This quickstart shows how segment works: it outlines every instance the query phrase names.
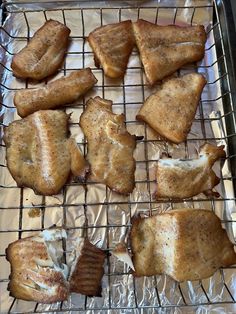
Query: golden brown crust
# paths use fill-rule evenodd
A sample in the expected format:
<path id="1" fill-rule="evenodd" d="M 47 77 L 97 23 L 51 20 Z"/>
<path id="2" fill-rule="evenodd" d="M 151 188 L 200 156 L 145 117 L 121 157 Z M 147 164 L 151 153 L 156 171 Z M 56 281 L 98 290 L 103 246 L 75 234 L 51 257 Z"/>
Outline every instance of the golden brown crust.
<path id="1" fill-rule="evenodd" d="M 177 159 L 160 159 L 157 164 L 156 172 L 157 190 L 155 194 L 156 198 L 167 198 L 182 199 L 192 197 L 200 193 L 204 193 L 209 194 L 212 190 L 220 181 L 212 169 L 212 167 L 215 161 L 220 158 L 225 158 L 224 146 L 217 146 L 206 143 L 200 148 L 199 157 L 198 159 L 185 160 Z"/>
<path id="2" fill-rule="evenodd" d="M 85 159 L 77 145 L 74 139 L 73 140 L 72 138 L 68 140 L 68 145 L 71 157 L 71 171 L 73 175 L 73 176 L 78 177 L 80 181 L 84 181 L 86 177 L 90 170 L 90 167 L 88 163 Z"/>
<path id="3" fill-rule="evenodd" d="M 199 150 L 199 155 L 200 157 L 205 155 L 206 156 L 207 156 L 209 161 L 209 165 L 213 166 L 213 165 L 217 160 L 222 158 L 222 159 L 226 157 L 226 154 L 224 150 L 224 145 L 218 146 L 213 145 L 209 143 L 206 143 L 202 145 Z"/>
<path id="4" fill-rule="evenodd" d="M 106 255 L 104 251 L 98 248 L 92 244 L 85 238 L 81 252 L 69 281 L 70 287 L 70 291 L 73 292 L 78 293 L 89 296 L 101 296 L 102 287 L 101 286 L 101 282 L 104 272 L 104 262 Z"/>
<path id="5" fill-rule="evenodd" d="M 105 184 L 113 190 L 119 193 L 126 194 L 131 193 L 134 187 L 134 183 L 135 161 L 133 157 L 133 153 L 136 145 L 136 141 L 135 136 L 130 135 L 127 131 L 124 122 L 124 115 L 117 115 L 112 112 L 112 103 L 113 102 L 96 97 L 93 99 L 88 100 L 86 108 L 80 118 L 80 125 L 88 141 L 88 151 L 87 158 L 91 168 L 91 179 Z"/>
<path id="6" fill-rule="evenodd" d="M 79 177 L 85 176 L 88 167 L 77 147 L 73 146 L 72 151 L 68 145 L 68 124 L 69 116 L 62 111 L 50 110 L 44 110 L 36 112 L 21 120 L 12 122 L 4 131 L 4 141 L 6 145 L 7 152 L 6 153 L 7 165 L 11 174 L 19 186 L 24 186 L 32 188 L 36 193 L 44 195 L 53 195 L 59 193 L 61 189 L 67 180 L 71 170 Z"/>
<path id="7" fill-rule="evenodd" d="M 51 109 L 75 102 L 79 97 L 83 95 L 88 91 L 95 85 L 97 81 L 92 72 L 90 68 L 88 68 L 72 72 L 70 75 L 69 75 L 49 83 L 44 87 L 39 88 L 35 89 L 23 89 L 16 92 L 14 98 L 14 105 L 16 106 L 19 116 L 24 117 L 36 111 L 41 110 Z"/>
<path id="8" fill-rule="evenodd" d="M 90 45 L 93 50 L 95 56 L 94 58 L 96 67 L 102 66 L 104 72 L 108 77 L 115 78 L 123 77 L 125 73 L 130 55 L 132 51 L 134 44 L 134 38 L 132 28 L 132 22 L 129 20 L 118 23 L 106 25 L 98 28 L 89 34 L 88 39 Z"/>
<path id="9" fill-rule="evenodd" d="M 144 68 L 147 79 L 150 84 L 154 84 L 156 82 L 173 73 L 187 63 L 195 62 L 201 60 L 204 56 L 204 48 L 206 40 L 206 34 L 203 25 L 183 27 L 173 25 L 163 26 L 156 25 L 141 19 L 134 23 L 133 24 L 133 28 L 136 42 Z"/>
<path id="10" fill-rule="evenodd" d="M 15 76 L 21 78 L 29 78 L 37 80 L 41 80 L 55 73 L 60 66 L 64 58 L 64 56 L 69 44 L 69 39 L 70 29 L 64 25 L 57 21 L 49 20 L 38 30 L 37 30 L 32 38 L 29 42 L 26 47 L 25 47 L 13 57 L 11 67 Z"/>
<path id="11" fill-rule="evenodd" d="M 136 118 L 144 121 L 158 133 L 163 137 L 172 142 L 176 143 L 180 143 L 186 140 L 196 113 L 197 108 L 201 95 L 203 89 L 206 83 L 205 79 L 202 75 L 195 73 L 191 73 L 179 78 L 174 78 L 169 80 L 163 84 L 160 90 L 148 97 L 142 106 Z"/>
<path id="12" fill-rule="evenodd" d="M 48 254 L 47 249 L 42 237 L 38 236 L 31 237 L 25 238 L 14 242 L 9 245 L 6 251 L 6 257 L 11 265 L 11 270 L 10 281 L 7 289 L 10 291 L 10 295 L 18 299 L 21 299 L 29 301 L 34 301 L 42 303 L 52 303 L 65 300 L 68 298 L 68 293 L 69 289 L 66 280 L 60 271 L 55 270 L 52 259 Z"/>
<path id="13" fill-rule="evenodd" d="M 228 238 L 226 231 L 222 229 L 220 220 L 213 212 L 199 209 L 181 209 L 174 210 L 148 218 L 138 218 L 133 220 L 130 237 L 133 256 L 133 261 L 135 269 L 134 276 L 150 276 L 160 274 L 167 274 L 177 281 L 196 280 L 203 279 L 212 276 L 217 269 L 221 267 L 226 267 L 236 263 L 236 256 L 233 245 Z"/>
<path id="14" fill-rule="evenodd" d="M 80 293 L 89 296 L 101 296 L 101 282 L 104 272 L 104 261 L 106 256 L 105 252 L 92 244 L 86 239 L 79 238 L 78 248 L 76 244 L 75 250 L 76 258 L 71 266 L 73 270 L 70 278 L 68 280 L 68 266 L 62 262 L 63 258 L 62 239 L 67 238 L 65 230 L 58 228 L 45 230 L 37 235 L 18 240 L 10 244 L 6 250 L 6 257 L 11 265 L 10 281 L 8 287 L 10 295 L 18 299 L 43 303 L 54 303 L 58 301 L 62 301 L 67 300 L 70 292 Z"/>

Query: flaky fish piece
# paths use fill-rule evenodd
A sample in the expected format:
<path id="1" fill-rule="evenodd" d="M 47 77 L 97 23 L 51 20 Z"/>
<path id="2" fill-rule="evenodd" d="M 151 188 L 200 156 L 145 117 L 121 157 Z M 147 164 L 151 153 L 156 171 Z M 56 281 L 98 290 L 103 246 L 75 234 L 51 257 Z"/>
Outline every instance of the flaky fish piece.
<path id="1" fill-rule="evenodd" d="M 191 73 L 179 78 L 174 78 L 169 80 L 163 84 L 160 90 L 148 97 L 142 106 L 136 118 L 144 121 L 158 133 L 163 137 L 172 142 L 176 143 L 180 143 L 186 140 L 188 134 L 191 128 L 192 122 L 195 116 L 197 108 L 201 95 L 203 89 L 206 83 L 205 79 L 201 74 Z"/>
<path id="2" fill-rule="evenodd" d="M 226 267 L 236 263 L 236 256 L 233 245 L 230 241 L 225 230 L 222 228 L 220 219 L 211 211 L 200 209 L 181 209 L 175 210 L 147 218 L 137 218 L 133 220 L 130 237 L 133 256 L 133 261 L 135 269 L 134 276 L 149 276 L 161 274 L 166 274 L 180 282 L 190 280 L 198 280 L 210 277 L 221 267 Z"/>
<path id="3" fill-rule="evenodd" d="M 10 281 L 8 287 L 10 295 L 18 299 L 43 303 L 52 303 L 67 300 L 71 292 L 83 294 L 89 296 L 101 296 L 102 287 L 101 282 L 104 272 L 104 262 L 106 255 L 104 251 L 95 246 L 86 239 L 78 237 L 73 241 L 67 238 L 67 234 L 65 230 L 60 228 L 42 230 L 39 234 L 18 240 L 10 244 L 6 250 L 6 257 L 11 265 Z M 75 257 L 72 261 L 70 256 L 71 261 L 67 264 L 64 263 L 63 254 L 64 254 L 62 240 L 67 244 L 71 244 L 71 248 Z"/>
<path id="4" fill-rule="evenodd" d="M 135 270 L 133 264 L 132 260 L 126 245 L 124 242 L 120 242 L 118 243 L 117 243 L 113 250 L 111 252 L 112 255 L 116 257 L 119 261 L 121 261 L 129 267 L 130 269 Z"/>
<path id="5" fill-rule="evenodd" d="M 103 183 L 115 191 L 122 194 L 127 194 L 132 192 L 134 188 L 134 183 L 135 161 L 133 157 L 133 153 L 136 145 L 136 137 L 127 132 L 124 121 L 124 114 L 119 115 L 112 113 L 112 102 L 96 96 L 93 100 L 92 98 L 86 103 L 86 109 L 82 114 L 80 118 L 80 125 L 88 141 L 88 150 L 87 159 L 91 167 L 90 177 L 93 181 Z"/>
<path id="6" fill-rule="evenodd" d="M 102 289 L 101 282 L 102 278 L 104 274 L 104 263 L 106 255 L 104 251 L 98 248 L 94 244 L 90 243 L 88 239 L 84 239 L 81 251 L 77 253 L 77 257 L 74 263 L 72 273 L 69 280 L 70 292 L 78 293 L 89 296 L 97 296 L 97 297 L 101 296 Z"/>
<path id="7" fill-rule="evenodd" d="M 66 265 L 61 262 L 63 256 L 62 251 L 62 247 L 60 250 L 60 241 L 67 235 L 61 230 L 48 230 L 37 235 L 18 240 L 9 245 L 6 251 L 6 256 L 11 265 L 11 273 L 8 288 L 10 295 L 18 299 L 43 303 L 52 303 L 67 300 L 69 293 L 69 286 L 67 281 L 68 269 Z"/>
<path id="8" fill-rule="evenodd" d="M 69 115 L 61 111 L 53 110 L 38 111 L 21 120 L 12 122 L 4 131 L 4 141 L 6 145 L 6 153 L 7 165 L 11 174 L 19 186 L 29 187 L 33 189 L 36 193 L 44 195 L 53 195 L 58 193 L 66 182 L 69 176 L 70 172 L 81 180 L 84 179 L 88 170 L 88 164 L 84 159 L 77 145 L 72 138 L 68 139 L 68 125 Z"/>
<path id="9" fill-rule="evenodd" d="M 87 92 L 95 85 L 97 81 L 92 72 L 90 68 L 84 69 L 72 72 L 70 75 L 61 78 L 49 83 L 44 87 L 33 89 L 23 89 L 16 92 L 14 98 L 14 105 L 16 106 L 19 116 L 24 117 L 36 111 L 56 108 L 61 106 L 75 102 L 76 100 Z"/>
<path id="10" fill-rule="evenodd" d="M 14 55 L 11 65 L 11 67 L 15 76 L 21 78 L 30 78 L 36 80 L 41 80 L 55 73 L 62 63 L 64 56 L 69 44 L 69 39 L 70 29 L 61 23 L 57 21 L 53 20 L 49 20 L 38 30 L 35 33 L 32 38 L 27 45 L 21 51 Z"/>
<path id="11" fill-rule="evenodd" d="M 218 195 L 211 190 L 220 182 L 220 180 L 212 169 L 213 166 L 216 161 L 221 158 L 225 158 L 226 155 L 224 150 L 224 146 L 217 146 L 207 143 L 200 147 L 198 159 L 189 159 L 189 160 L 165 158 L 161 159 L 157 162 L 156 172 L 157 188 L 155 195 L 156 198 L 167 198 L 182 199 L 192 197 L 200 193 L 204 193 L 207 195 Z"/>
<path id="12" fill-rule="evenodd" d="M 134 39 L 132 27 L 132 22 L 129 20 L 118 23 L 106 25 L 98 28 L 93 31 L 89 34 L 88 39 L 90 45 L 93 50 L 94 54 L 95 65 L 99 68 L 101 66 L 103 68 L 105 75 L 112 78 L 116 78 L 123 77 L 125 73 L 130 55 L 132 51 L 134 44 Z"/>
<path id="13" fill-rule="evenodd" d="M 204 51 L 206 39 L 206 33 L 202 25 L 182 27 L 174 25 L 162 26 L 151 23 L 141 19 L 134 23 L 133 24 L 133 28 L 136 42 L 148 82 L 152 85 L 156 82 L 173 73 L 184 65 L 190 63 L 200 61 L 204 56 Z"/>

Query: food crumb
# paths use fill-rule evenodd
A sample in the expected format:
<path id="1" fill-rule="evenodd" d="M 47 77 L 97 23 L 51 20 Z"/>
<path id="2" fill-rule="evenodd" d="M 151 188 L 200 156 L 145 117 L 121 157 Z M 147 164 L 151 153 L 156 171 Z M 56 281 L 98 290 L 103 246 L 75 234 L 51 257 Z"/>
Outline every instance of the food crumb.
<path id="1" fill-rule="evenodd" d="M 40 208 L 31 208 L 28 213 L 28 216 L 31 218 L 40 217 L 41 213 Z"/>

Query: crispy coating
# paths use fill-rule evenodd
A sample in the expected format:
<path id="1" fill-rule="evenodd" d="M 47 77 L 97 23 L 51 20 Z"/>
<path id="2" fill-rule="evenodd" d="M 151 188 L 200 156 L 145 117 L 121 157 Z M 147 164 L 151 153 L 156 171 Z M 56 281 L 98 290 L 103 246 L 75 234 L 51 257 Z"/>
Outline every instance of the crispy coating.
<path id="1" fill-rule="evenodd" d="M 103 183 L 118 193 L 127 194 L 132 192 L 134 188 L 134 183 L 135 161 L 133 157 L 133 153 L 136 145 L 136 138 L 127 132 L 124 121 L 124 115 L 117 115 L 112 112 L 112 101 L 101 99 L 100 97 L 96 97 L 87 101 L 86 109 L 80 117 L 80 125 L 88 141 L 88 150 L 87 159 L 91 167 L 91 179 L 94 181 Z"/>
<path id="2" fill-rule="evenodd" d="M 67 142 L 67 147 L 68 147 L 71 159 L 71 166 L 70 164 L 72 174 L 76 177 L 81 181 L 84 181 L 89 171 L 89 166 L 87 162 L 81 152 L 77 145 L 77 144 L 73 138 L 69 138 Z"/>
<path id="3" fill-rule="evenodd" d="M 55 73 L 62 63 L 64 56 L 69 44 L 69 39 L 70 29 L 64 25 L 57 21 L 53 20 L 49 20 L 38 30 L 37 30 L 32 38 L 29 42 L 26 47 L 25 47 L 13 57 L 11 67 L 15 76 L 21 78 L 30 78 L 36 80 L 41 80 Z"/>
<path id="4" fill-rule="evenodd" d="M 95 56 L 94 58 L 96 67 L 102 67 L 104 71 L 106 76 L 113 78 L 123 77 L 125 73 L 130 55 L 132 51 L 134 44 L 134 38 L 132 28 L 132 22 L 129 20 L 118 23 L 106 25 L 98 28 L 93 31 L 89 34 L 88 39 L 90 45 L 93 50 Z"/>
<path id="5" fill-rule="evenodd" d="M 166 274 L 177 281 L 198 280 L 210 277 L 221 267 L 226 267 L 236 263 L 236 256 L 233 245 L 230 241 L 225 230 L 221 226 L 221 220 L 212 212 L 207 210 L 197 209 L 181 209 L 175 210 L 147 218 L 136 218 L 133 222 L 130 235 L 135 271 L 134 276 L 150 276 L 160 274 Z"/>
<path id="6" fill-rule="evenodd" d="M 7 260 L 11 263 L 11 270 L 10 281 L 7 289 L 10 291 L 10 295 L 18 299 L 21 299 L 29 301 L 34 301 L 42 303 L 52 303 L 65 300 L 68 298 L 69 287 L 66 279 L 61 271 L 55 269 L 53 260 L 48 253 L 47 248 L 43 239 L 41 236 L 35 236 L 31 237 L 28 237 L 14 242 L 9 245 L 6 251 Z M 55 242 L 51 242 L 51 245 Z"/>
<path id="7" fill-rule="evenodd" d="M 78 258 L 77 259 L 74 269 L 71 276 L 69 280 L 70 287 L 70 291 L 73 292 L 78 293 L 89 296 L 97 296 L 97 297 L 101 296 L 102 289 L 101 282 L 104 272 L 104 262 L 106 255 L 104 251 L 98 248 L 92 244 L 85 238 L 82 249 Z"/>
<path id="8" fill-rule="evenodd" d="M 36 193 L 44 195 L 53 195 L 59 193 L 61 189 L 66 182 L 71 171 L 76 176 L 83 180 L 88 170 L 88 166 L 83 157 L 79 149 L 72 139 L 68 139 L 68 124 L 69 116 L 62 111 L 50 110 L 38 111 L 21 120 L 12 122 L 4 131 L 4 140 L 7 150 L 6 157 L 7 161 L 7 165 L 11 174 L 19 186 L 31 187 Z"/>
<path id="9" fill-rule="evenodd" d="M 71 275 L 68 279 L 69 270 L 68 265 L 63 263 L 63 253 L 62 238 L 66 241 L 67 237 L 65 230 L 58 228 L 54 229 L 45 230 L 37 235 L 18 240 L 10 244 L 6 250 L 6 257 L 11 265 L 10 281 L 8 287 L 10 295 L 18 299 L 43 303 L 52 303 L 67 300 L 70 292 L 80 293 L 89 296 L 101 296 L 102 287 L 101 282 L 104 272 L 104 262 L 106 255 L 104 251 L 91 244 L 88 239 L 79 238 L 79 246 L 74 243 L 75 259 L 71 265 Z"/>
<path id="10" fill-rule="evenodd" d="M 51 109 L 75 102 L 79 97 L 83 95 L 87 92 L 96 84 L 97 80 L 92 73 L 90 68 L 88 68 L 72 72 L 70 75 L 69 75 L 49 83 L 44 87 L 33 89 L 23 89 L 16 92 L 14 98 L 14 105 L 16 106 L 19 116 L 24 117 L 36 111 L 41 110 Z"/>
<path id="11" fill-rule="evenodd" d="M 144 104 L 142 106 L 136 118 L 144 121 L 163 137 L 172 142 L 176 143 L 180 143 L 186 140 L 188 134 L 191 128 L 192 122 L 195 116 L 197 108 L 201 95 L 203 89 L 206 83 L 205 79 L 201 74 L 191 73 L 179 78 L 174 78 L 169 80 L 162 85 L 161 90 L 159 90 L 154 94 L 148 97 Z"/>
<path id="12" fill-rule="evenodd" d="M 199 158 L 187 160 L 166 158 L 168 159 L 160 159 L 157 164 L 156 172 L 157 190 L 155 194 L 156 198 L 165 198 L 182 199 L 192 197 L 200 193 L 204 193 L 207 195 L 214 195 L 212 190 L 220 181 L 212 169 L 215 161 L 221 158 L 225 158 L 224 146 L 217 146 L 207 143 L 200 147 Z"/>
<path id="13" fill-rule="evenodd" d="M 165 26 L 161 26 L 153 24 L 141 19 L 134 23 L 133 22 L 133 27 L 136 43 L 139 50 L 142 63 L 144 67 L 145 73 L 148 81 L 151 85 L 169 75 L 173 73 L 184 65 L 201 60 L 204 56 L 204 50 L 206 39 L 206 34 L 203 26 L 201 25 L 184 27 L 173 25 Z"/>

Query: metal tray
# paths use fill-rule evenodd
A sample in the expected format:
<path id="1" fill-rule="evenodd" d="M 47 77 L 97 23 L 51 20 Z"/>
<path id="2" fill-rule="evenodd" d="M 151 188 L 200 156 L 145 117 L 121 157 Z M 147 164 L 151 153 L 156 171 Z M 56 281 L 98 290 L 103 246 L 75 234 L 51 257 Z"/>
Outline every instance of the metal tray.
<path id="1" fill-rule="evenodd" d="M 200 196 L 185 201 L 185 206 L 197 207 L 202 204 L 218 213 L 218 207 L 224 208 L 220 214 L 223 224 L 233 230 L 236 220 L 227 214 L 227 207 L 235 208 L 235 196 L 225 191 L 226 182 L 236 190 L 236 148 L 235 99 L 236 85 L 234 56 L 236 36 L 229 1 L 215 0 L 210 4 L 202 6 L 201 1 L 194 1 L 189 5 L 182 5 L 180 1 L 172 1 L 176 4 L 165 5 L 166 1 L 157 1 L 149 7 L 148 2 L 132 1 L 123 2 L 109 1 L 92 6 L 90 1 L 46 2 L 40 4 L 36 2 L 5 2 L 2 7 L 4 19 L 17 14 L 24 19 L 26 34 L 17 36 L 2 24 L 0 38 L 8 38 L 11 43 L 11 47 L 20 42 L 24 45 L 29 39 L 32 33 L 29 16 L 32 12 L 42 14 L 46 20 L 51 13 L 59 11 L 65 24 L 70 23 L 70 14 L 76 11 L 81 15 L 81 35 L 72 34 L 71 41 L 82 41 L 82 51 L 70 50 L 66 56 L 79 57 L 82 61 L 75 67 L 69 67 L 66 61 L 61 71 L 63 75 L 73 70 L 86 66 L 86 59 L 92 57 L 91 51 L 87 51 L 85 45 L 88 17 L 96 5 L 96 15 L 102 26 L 106 13 L 112 9 L 121 21 L 123 11 L 134 12 L 138 18 L 147 9 L 153 12 L 155 24 L 159 22 L 160 11 L 167 10 L 169 23 L 177 23 L 179 13 L 185 10 L 189 15 L 189 24 L 195 23 L 195 17 L 206 9 L 213 12 L 213 24 L 206 30 L 214 43 L 205 48 L 209 56 L 217 55 L 215 59 L 210 58 L 210 63 L 203 63 L 186 68 L 185 71 L 199 71 L 213 80 L 208 80 L 207 90 L 217 85 L 220 93 L 217 97 L 201 99 L 198 113 L 194 122 L 201 130 L 201 134 L 197 136 L 190 135 L 180 149 L 150 135 L 149 127 L 132 119 L 126 119 L 127 128 L 133 131 L 142 124 L 144 139 L 137 144 L 143 146 L 143 156 L 137 157 L 137 164 L 143 167 L 145 178 L 137 179 L 135 185 L 145 187 L 147 197 L 120 199 L 105 188 L 103 200 L 94 201 L 89 194 L 97 185 L 93 182 L 80 183 L 74 182 L 69 183 L 64 187 L 59 203 L 49 203 L 44 196 L 37 205 L 28 203 L 26 189 L 7 184 L 0 175 L 0 194 L 5 195 L 9 198 L 16 199 L 16 193 L 18 196 L 16 201 L 7 206 L 0 203 L 0 237 L 4 248 L 0 252 L 0 284 L 0 297 L 3 298 L 7 286 L 9 271 L 5 258 L 5 249 L 9 243 L 12 235 L 17 239 L 48 227 L 47 216 L 49 210 L 59 209 L 61 225 L 70 232 L 77 230 L 85 233 L 95 240 L 94 234 L 101 232 L 105 237 L 103 245 L 107 252 L 104 280 L 104 297 L 98 300 L 80 296 L 75 296 L 68 302 L 59 303 L 48 306 L 4 297 L 1 302 L 4 306 L 2 313 L 21 313 L 98 312 L 147 313 L 189 313 L 214 310 L 220 313 L 236 310 L 234 306 L 236 298 L 234 267 L 221 268 L 212 278 L 194 283 L 176 283 L 164 276 L 158 276 L 141 280 L 133 278 L 126 267 L 119 265 L 109 253 L 118 239 L 114 235 L 117 229 L 125 238 L 131 225 L 131 215 L 138 210 L 146 210 L 150 216 L 154 210 L 163 210 L 180 206 L 182 202 L 154 201 L 151 196 L 155 182 L 149 170 L 156 160 L 150 157 L 151 145 L 159 145 L 177 156 L 183 150 L 185 158 L 194 156 L 193 147 L 205 141 L 225 143 L 227 148 L 227 163 L 229 170 L 227 175 L 221 173 L 222 184 L 221 197 L 217 199 L 211 199 Z M 117 84 L 106 79 L 101 69 L 92 68 L 94 74 L 100 77 L 96 90 L 106 99 L 109 89 L 117 90 L 123 100 L 114 102 L 113 108 L 122 111 L 127 118 L 127 112 L 131 106 L 140 106 L 150 92 L 146 84 L 142 65 L 129 66 L 127 71 L 139 76 L 138 83 L 129 84 L 125 79 Z M 12 75 L 10 67 L 1 59 L 0 64 L 2 79 L 0 85 L 2 95 L 11 94 L 19 88 L 18 83 L 9 85 L 8 80 Z M 33 207 L 40 209 L 39 225 L 31 227 L 26 226 L 27 211 Z M 84 216 L 84 223 L 73 226 L 69 224 L 69 212 L 71 208 Z M 90 223 L 90 207 L 102 209 L 105 213 L 105 219 Z M 14 107 L 2 101 L 1 106 L 1 130 L 6 123 L 3 116 L 14 111 Z M 83 198 L 72 202 L 67 195 L 70 188 L 82 188 Z M 120 206 L 126 207 L 126 220 L 114 220 L 111 213 Z M 219 102 L 223 104 L 223 112 L 217 112 L 214 116 L 206 114 L 205 106 L 213 106 Z M 129 101 L 128 91 L 133 88 L 141 94 L 140 101 Z M 1 169 L 6 170 L 5 155 L 5 144 L 0 141 Z M 1 56 L 7 55 L 10 59 L 14 53 L 1 41 Z M 87 101 L 84 97 L 78 106 L 65 107 L 72 110 L 83 110 Z M 86 156 L 86 141 L 83 137 L 78 143 Z M 221 132 L 207 132 L 213 125 L 219 125 Z M 7 213 L 16 219 L 12 224 L 6 221 Z M 30 82 L 26 80 L 24 88 L 31 87 Z M 71 122 L 71 127 L 78 127 L 78 122 Z M 134 50 L 133 57 L 138 55 Z"/>

